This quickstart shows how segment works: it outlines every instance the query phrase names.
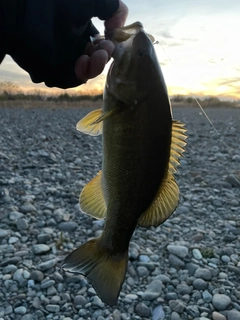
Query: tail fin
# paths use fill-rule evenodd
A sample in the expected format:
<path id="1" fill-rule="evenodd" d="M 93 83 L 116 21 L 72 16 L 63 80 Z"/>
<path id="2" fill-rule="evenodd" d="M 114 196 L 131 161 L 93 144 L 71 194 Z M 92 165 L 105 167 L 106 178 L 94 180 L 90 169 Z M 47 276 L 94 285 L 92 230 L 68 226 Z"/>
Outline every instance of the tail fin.
<path id="1" fill-rule="evenodd" d="M 77 249 L 67 256 L 62 267 L 66 270 L 72 272 L 80 273 L 88 277 L 102 301 L 110 305 L 114 305 L 117 304 L 118 297 L 124 280 L 128 261 L 128 252 L 113 255 L 107 252 L 104 248 L 99 246 L 99 239 L 94 239 L 89 241 Z"/>

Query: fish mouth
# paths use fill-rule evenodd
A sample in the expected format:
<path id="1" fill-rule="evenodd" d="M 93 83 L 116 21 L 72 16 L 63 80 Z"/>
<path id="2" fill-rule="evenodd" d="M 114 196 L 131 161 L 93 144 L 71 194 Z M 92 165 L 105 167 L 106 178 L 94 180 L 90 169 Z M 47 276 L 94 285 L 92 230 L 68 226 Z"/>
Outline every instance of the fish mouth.
<path id="1" fill-rule="evenodd" d="M 120 43 L 125 41 L 132 37 L 134 37 L 141 31 L 143 31 L 145 33 L 143 26 L 144 25 L 140 22 L 138 21 L 136 22 L 131 24 L 120 28 L 117 28 L 111 31 L 106 31 L 105 29 L 105 38 L 108 40 L 110 40 L 116 44 L 116 43 Z M 155 40 L 155 39 L 152 35 L 148 34 L 147 35 L 153 43 Z"/>
<path id="2" fill-rule="evenodd" d="M 105 31 L 105 38 L 112 41 L 114 43 L 120 43 L 125 41 L 134 36 L 141 30 L 143 30 L 143 26 L 141 22 L 138 21 L 130 25 L 119 28 L 117 28 L 111 31 Z"/>

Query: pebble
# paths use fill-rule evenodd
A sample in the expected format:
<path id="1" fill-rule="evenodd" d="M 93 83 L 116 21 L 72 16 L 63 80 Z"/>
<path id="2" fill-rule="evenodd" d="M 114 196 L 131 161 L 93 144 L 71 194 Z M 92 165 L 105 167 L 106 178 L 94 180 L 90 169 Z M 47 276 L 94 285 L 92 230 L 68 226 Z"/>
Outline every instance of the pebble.
<path id="1" fill-rule="evenodd" d="M 32 279 L 38 282 L 40 282 L 44 279 L 44 275 L 41 271 L 37 270 L 35 270 L 31 272 L 30 277 Z"/>
<path id="2" fill-rule="evenodd" d="M 20 218 L 17 220 L 17 224 L 16 222 L 18 230 L 27 230 L 29 227 L 27 220 L 22 218 Z"/>
<path id="3" fill-rule="evenodd" d="M 171 266 L 178 269 L 180 268 L 184 268 L 185 264 L 181 259 L 176 256 L 172 254 L 170 254 L 169 257 L 169 262 Z"/>
<path id="4" fill-rule="evenodd" d="M 25 213 L 23 214 L 29 213 L 36 212 L 36 210 L 35 206 L 29 203 L 27 203 L 23 205 L 20 207 L 20 212 Z"/>
<path id="5" fill-rule="evenodd" d="M 146 255 L 139 255 L 139 261 L 142 262 L 149 262 L 150 260 L 150 258 Z"/>
<path id="6" fill-rule="evenodd" d="M 74 305 L 77 306 L 77 305 L 84 306 L 87 304 L 87 300 L 84 296 L 80 295 L 78 295 L 74 297 Z"/>
<path id="7" fill-rule="evenodd" d="M 162 305 L 160 305 L 156 307 L 153 310 L 152 316 L 152 320 L 161 320 L 165 319 L 165 315 Z"/>
<path id="8" fill-rule="evenodd" d="M 126 320 L 130 319 L 173 320 L 193 319 L 198 320 L 239 320 L 240 306 L 240 288 L 239 281 L 240 269 L 239 238 L 240 234 L 239 219 L 240 202 L 239 171 L 239 161 L 230 161 L 234 158 L 212 138 L 214 133 L 206 122 L 195 108 L 175 108 L 173 116 L 186 123 L 188 138 L 185 157 L 176 176 L 180 191 L 180 203 L 173 215 L 166 221 L 157 227 L 141 228 L 137 226 L 130 243 L 128 269 L 123 284 L 117 306 L 110 307 L 98 297 L 89 280 L 82 275 L 66 272 L 61 267 L 63 259 L 73 250 L 102 232 L 106 220 L 95 220 L 79 210 L 78 197 L 85 184 L 92 179 L 101 168 L 102 149 L 101 138 L 81 134 L 75 130 L 75 123 L 88 112 L 87 108 L 58 108 L 56 103 L 52 109 L 52 101 L 43 101 L 49 108 L 0 108 L 0 119 L 3 119 L 0 128 L 0 164 L 3 168 L 0 179 L 0 319 L 35 320 L 83 320 L 87 319 L 100 320 Z M 238 150 L 240 131 L 240 110 L 219 108 L 208 108 L 210 115 L 225 134 L 224 138 L 232 150 Z M 2 153 L 8 157 L 2 157 Z"/>
<path id="9" fill-rule="evenodd" d="M 177 312 L 173 311 L 171 315 L 171 320 L 181 320 L 181 318 L 179 314 Z"/>
<path id="10" fill-rule="evenodd" d="M 221 311 L 225 310 L 231 303 L 231 300 L 227 295 L 223 294 L 214 294 L 213 297 L 212 302 L 213 306 L 217 309 L 215 310 Z"/>
<path id="11" fill-rule="evenodd" d="M 46 310 L 50 312 L 57 313 L 60 311 L 60 306 L 59 305 L 49 304 L 47 305 L 46 306 Z"/>
<path id="12" fill-rule="evenodd" d="M 40 309 L 41 303 L 40 299 L 38 298 L 40 297 L 34 297 L 33 299 L 32 306 L 36 309 Z"/>
<path id="13" fill-rule="evenodd" d="M 22 317 L 21 318 L 20 320 L 33 320 L 34 318 L 35 317 L 31 314 L 26 314 Z"/>
<path id="14" fill-rule="evenodd" d="M 187 256 L 188 252 L 188 248 L 184 246 L 178 245 L 169 245 L 168 244 L 167 249 L 169 252 L 170 253 L 180 258 L 183 258 Z"/>
<path id="15" fill-rule="evenodd" d="M 93 298 L 92 305 L 93 305 L 99 308 L 104 308 L 104 304 L 98 296 L 94 296 Z"/>
<path id="16" fill-rule="evenodd" d="M 76 222 L 72 221 L 68 221 L 66 222 L 61 222 L 58 227 L 60 227 L 58 228 L 62 231 L 73 232 L 78 228 L 78 224 Z"/>
<path id="17" fill-rule="evenodd" d="M 227 320 L 240 320 L 240 311 L 236 310 L 237 309 L 233 309 L 228 311 L 227 312 Z"/>
<path id="18" fill-rule="evenodd" d="M 222 314 L 215 311 L 212 313 L 212 319 L 215 320 L 226 320 L 226 317 Z"/>
<path id="19" fill-rule="evenodd" d="M 206 290 L 205 289 L 202 293 L 203 300 L 208 303 L 210 303 L 212 300 L 212 294 L 210 293 Z"/>
<path id="20" fill-rule="evenodd" d="M 142 299 L 145 300 L 150 301 L 155 299 L 161 295 L 163 286 L 162 282 L 159 280 L 154 280 L 146 287 L 146 291 L 142 293 Z"/>
<path id="21" fill-rule="evenodd" d="M 192 292 L 192 288 L 186 284 L 179 284 L 178 286 L 177 284 L 177 289 L 181 295 L 188 294 L 190 294 Z"/>
<path id="22" fill-rule="evenodd" d="M 184 311 L 185 307 L 182 301 L 176 300 L 170 300 L 169 302 L 169 306 L 171 309 L 171 310 L 181 314 Z"/>
<path id="23" fill-rule="evenodd" d="M 195 278 L 200 278 L 204 280 L 208 280 L 207 281 L 211 279 L 212 275 L 211 277 L 211 273 L 210 270 L 209 270 L 205 268 L 197 268 L 194 275 Z"/>
<path id="24" fill-rule="evenodd" d="M 26 314 L 27 310 L 26 307 L 22 306 L 18 306 L 20 307 L 16 307 L 14 310 L 14 313 L 22 315 Z"/>
<path id="25" fill-rule="evenodd" d="M 50 251 L 50 247 L 48 245 L 42 244 L 35 244 L 37 245 L 33 245 L 33 248 L 34 254 L 38 255 L 43 254 L 49 251 Z"/>
<path id="26" fill-rule="evenodd" d="M 56 259 L 52 259 L 41 263 L 40 265 L 39 263 L 39 268 L 41 271 L 45 271 L 55 266 L 58 262 L 58 260 Z"/>
<path id="27" fill-rule="evenodd" d="M 231 260 L 229 256 L 223 255 L 221 258 L 222 261 L 226 263 L 230 262 Z"/>
<path id="28" fill-rule="evenodd" d="M 137 272 L 140 277 L 145 277 L 149 275 L 149 272 L 147 268 L 143 266 L 139 266 L 138 268 L 137 266 Z"/>
<path id="29" fill-rule="evenodd" d="M 24 216 L 23 213 L 16 211 L 12 211 L 11 213 L 10 211 L 9 218 L 10 220 L 15 221 L 16 221 Z"/>
<path id="30" fill-rule="evenodd" d="M 11 237 L 10 237 L 8 241 L 9 244 L 14 244 L 18 242 L 19 242 L 19 238 L 17 237 L 13 237 L 15 236 Z"/>
<path id="31" fill-rule="evenodd" d="M 200 260 L 203 258 L 201 253 L 199 249 L 193 249 L 193 251 L 192 252 L 195 259 Z"/>
<path id="32" fill-rule="evenodd" d="M 8 235 L 8 231 L 6 230 L 0 229 L 0 238 L 3 238 L 7 236 Z"/>
<path id="33" fill-rule="evenodd" d="M 48 280 L 41 283 L 41 289 L 45 289 L 50 287 L 51 286 L 55 284 L 55 281 L 53 280 Z"/>
<path id="34" fill-rule="evenodd" d="M 136 314 L 140 316 L 140 317 L 147 318 L 150 316 L 150 310 L 148 306 L 142 302 L 140 303 L 138 303 L 135 308 Z"/>
<path id="35" fill-rule="evenodd" d="M 208 284 L 207 283 L 205 280 L 198 278 L 196 279 L 194 279 L 193 284 L 194 288 L 198 290 L 204 290 L 206 289 Z"/>

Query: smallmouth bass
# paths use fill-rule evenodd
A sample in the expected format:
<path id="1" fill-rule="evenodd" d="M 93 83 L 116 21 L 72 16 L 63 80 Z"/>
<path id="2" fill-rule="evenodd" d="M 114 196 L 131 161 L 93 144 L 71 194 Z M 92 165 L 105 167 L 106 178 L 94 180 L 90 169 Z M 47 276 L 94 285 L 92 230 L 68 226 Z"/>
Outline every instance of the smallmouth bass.
<path id="1" fill-rule="evenodd" d="M 103 158 L 102 169 L 95 178 L 85 186 L 80 195 L 80 207 L 82 211 L 98 219 L 106 219 L 103 231 L 100 237 L 89 241 L 71 253 L 65 260 L 63 267 L 66 271 L 81 273 L 89 278 L 101 300 L 111 305 L 116 304 L 124 279 L 128 262 L 128 249 L 130 240 L 137 225 L 144 227 L 157 226 L 165 221 L 173 212 L 176 208 L 179 200 L 179 190 L 174 177 L 175 172 L 186 143 L 186 130 L 183 124 L 172 119 L 172 114 L 166 86 L 153 45 L 153 39 L 145 32 L 141 23 L 137 22 L 132 25 L 117 29 L 107 36 L 115 43 L 114 60 L 108 72 L 103 101 L 103 109 L 92 111 L 77 124 L 77 130 L 92 135 L 102 134 L 103 152 Z"/>

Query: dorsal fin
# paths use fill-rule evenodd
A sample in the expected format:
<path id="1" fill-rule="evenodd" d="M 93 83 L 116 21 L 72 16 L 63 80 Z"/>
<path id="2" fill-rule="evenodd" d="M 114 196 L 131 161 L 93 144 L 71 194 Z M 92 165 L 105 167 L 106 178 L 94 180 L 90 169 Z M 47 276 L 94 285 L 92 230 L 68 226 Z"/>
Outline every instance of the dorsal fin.
<path id="1" fill-rule="evenodd" d="M 187 131 L 182 123 L 177 121 L 172 121 L 172 129 L 171 148 L 169 162 L 169 166 L 165 176 L 160 186 L 156 196 L 152 203 L 146 211 L 142 214 L 138 220 L 138 225 L 145 227 L 153 226 L 157 226 L 162 223 L 173 213 L 176 208 L 178 204 L 179 198 L 179 189 L 173 174 L 177 171 L 176 166 L 180 164 L 179 159 L 184 151 L 184 147 L 186 144 L 186 139 L 187 137 L 185 133 Z"/>

